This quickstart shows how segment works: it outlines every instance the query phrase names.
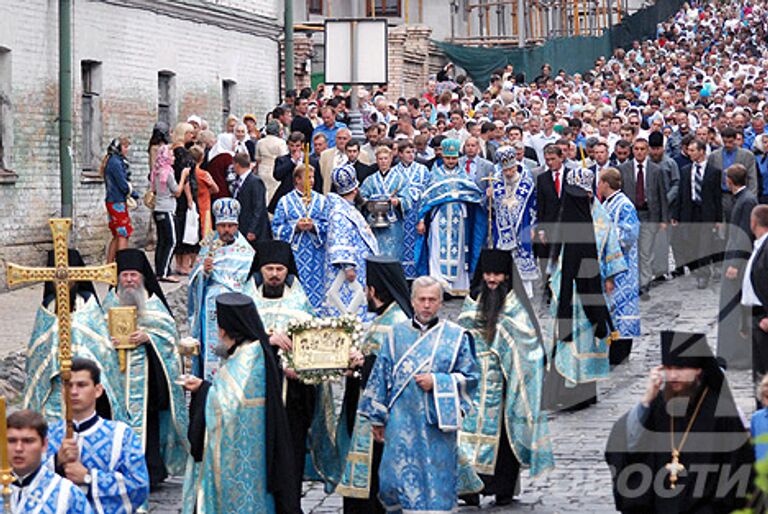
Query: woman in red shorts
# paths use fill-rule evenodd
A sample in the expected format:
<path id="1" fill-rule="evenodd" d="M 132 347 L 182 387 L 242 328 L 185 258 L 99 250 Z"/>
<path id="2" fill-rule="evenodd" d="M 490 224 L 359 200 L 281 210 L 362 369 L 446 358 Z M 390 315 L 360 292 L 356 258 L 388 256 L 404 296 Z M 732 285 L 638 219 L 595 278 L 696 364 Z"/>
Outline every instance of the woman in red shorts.
<path id="1" fill-rule="evenodd" d="M 138 193 L 133 191 L 129 181 L 129 166 L 127 158 L 130 141 L 127 137 L 114 138 L 107 149 L 107 154 L 102 162 L 100 172 L 105 181 L 106 193 L 105 201 L 109 219 L 109 227 L 112 234 L 112 239 L 109 245 L 107 257 L 107 262 L 114 262 L 116 252 L 127 247 L 129 238 L 133 231 L 126 201 L 129 196 L 138 198 Z"/>

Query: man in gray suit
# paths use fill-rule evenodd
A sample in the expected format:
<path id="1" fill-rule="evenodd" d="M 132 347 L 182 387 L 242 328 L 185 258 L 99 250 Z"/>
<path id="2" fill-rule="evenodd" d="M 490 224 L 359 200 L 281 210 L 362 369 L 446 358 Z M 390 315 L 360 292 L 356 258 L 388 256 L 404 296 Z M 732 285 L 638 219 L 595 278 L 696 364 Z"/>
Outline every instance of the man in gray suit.
<path id="1" fill-rule="evenodd" d="M 518 163 L 528 170 L 536 176 L 542 171 L 543 171 L 536 161 L 525 157 L 525 147 L 522 141 L 515 141 L 510 145 L 515 151 L 515 157 Z"/>
<path id="2" fill-rule="evenodd" d="M 665 153 L 663 134 L 659 132 L 651 132 L 648 137 L 650 160 L 659 166 L 661 172 L 670 214 L 674 211 L 674 204 L 677 200 L 680 177 L 680 172 L 677 163 Z M 653 263 L 654 275 L 659 277 L 665 275 L 669 270 L 670 230 L 657 233 Z"/>
<path id="3" fill-rule="evenodd" d="M 648 292 L 653 275 L 652 263 L 655 238 L 659 230 L 666 230 L 669 217 L 668 202 L 660 167 L 648 158 L 649 149 L 648 140 L 639 137 L 633 144 L 633 158 L 618 167 L 622 177 L 622 190 L 633 202 L 637 211 L 641 224 L 639 244 L 640 288 L 641 299 L 646 301 L 651 298 Z"/>
<path id="4" fill-rule="evenodd" d="M 734 201 L 733 195 L 728 189 L 726 181 L 726 171 L 732 164 L 741 164 L 746 168 L 747 174 L 746 188 L 756 196 L 758 192 L 756 165 L 754 154 L 749 150 L 738 147 L 736 138 L 738 133 L 736 129 L 727 126 L 721 132 L 723 147 L 712 152 L 708 157 L 707 166 L 719 170 L 721 175 L 722 201 L 723 213 L 726 224 L 730 221 L 730 217 Z"/>
<path id="5" fill-rule="evenodd" d="M 464 142 L 464 155 L 459 159 L 458 168 L 464 172 L 475 181 L 475 182 L 482 190 L 486 190 L 487 184 L 482 179 L 489 176 L 493 176 L 495 169 L 494 164 L 480 156 L 480 143 L 476 137 L 471 136 Z"/>

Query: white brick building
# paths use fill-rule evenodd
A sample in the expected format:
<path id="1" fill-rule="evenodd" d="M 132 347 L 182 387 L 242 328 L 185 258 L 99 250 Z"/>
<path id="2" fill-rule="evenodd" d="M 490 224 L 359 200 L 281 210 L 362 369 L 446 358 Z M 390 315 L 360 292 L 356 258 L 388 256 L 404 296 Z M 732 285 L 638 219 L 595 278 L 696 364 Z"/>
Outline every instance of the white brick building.
<path id="1" fill-rule="evenodd" d="M 74 243 L 89 256 L 88 262 L 103 260 L 103 249 L 110 236 L 106 223 L 103 183 L 90 181 L 84 171 L 94 166 L 89 160 L 100 160 L 110 139 L 125 134 L 133 140 L 130 155 L 134 184 L 145 190 L 147 170 L 147 141 L 158 118 L 159 104 L 163 104 L 173 124 L 193 113 L 205 118 L 217 132 L 227 111 L 240 115 L 251 111 L 261 120 L 279 100 L 279 39 L 282 29 L 282 2 L 273 0 L 73 0 L 72 21 L 74 203 L 76 234 Z M 4 264 L 9 260 L 37 265 L 43 263 L 45 249 L 51 248 L 47 219 L 59 214 L 60 196 L 58 153 L 58 2 L 47 0 L 0 0 L 0 169 L 16 172 L 0 171 L 0 288 L 5 288 Z M 137 241 L 146 237 L 148 212 L 144 207 L 134 212 Z M 85 133 L 82 106 L 93 104 L 93 116 Z M 88 159 L 89 143 L 92 147 L 92 159 Z"/>

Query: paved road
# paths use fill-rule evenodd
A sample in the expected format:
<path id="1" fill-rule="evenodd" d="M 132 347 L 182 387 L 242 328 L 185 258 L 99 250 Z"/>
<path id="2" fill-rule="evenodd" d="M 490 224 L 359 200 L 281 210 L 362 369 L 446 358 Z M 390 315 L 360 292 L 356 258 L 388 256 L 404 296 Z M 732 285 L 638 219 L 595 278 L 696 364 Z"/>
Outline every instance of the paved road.
<path id="1" fill-rule="evenodd" d="M 691 276 L 660 285 L 652 291 L 652 301 L 642 304 L 643 337 L 636 342 L 630 363 L 614 371 L 608 381 L 600 385 L 600 402 L 585 411 L 552 415 L 550 426 L 556 458 L 556 468 L 546 475 L 532 479 L 524 475 L 521 495 L 514 505 L 503 508 L 493 508 L 487 499 L 483 511 L 492 513 L 517 511 L 556 512 L 613 512 L 609 472 L 602 457 L 605 442 L 613 421 L 637 401 L 644 388 L 647 370 L 659 362 L 658 332 L 664 329 L 706 331 L 714 344 L 716 331 L 715 324 L 719 285 L 704 291 L 697 290 Z M 0 356 L 23 349 L 31 332 L 35 309 L 41 297 L 41 285 L 0 294 Z M 315 514 L 337 513 L 341 511 L 341 498 L 336 495 L 326 495 L 320 484 L 306 483 L 303 504 L 305 512 Z M 169 482 L 151 498 L 151 512 L 161 514 L 176 514 L 180 512 L 181 478 Z M 744 412 L 749 416 L 754 408 L 749 371 L 729 371 L 728 375 L 734 395 Z M 185 319 L 183 303 L 185 291 L 173 285 L 168 291 L 178 321 Z M 448 315 L 455 314 L 460 306 L 459 302 L 452 302 L 447 305 Z M 460 509 L 471 513 L 475 509 Z M 550 325 L 545 318 L 542 325 Z"/>
<path id="2" fill-rule="evenodd" d="M 552 417 L 550 426 L 556 459 L 556 468 L 546 475 L 532 479 L 524 474 L 521 495 L 512 506 L 493 508 L 489 499 L 485 500 L 483 512 L 497 513 L 501 512 L 532 511 L 547 513 L 571 512 L 592 513 L 614 512 L 610 486 L 610 474 L 603 460 L 603 452 L 606 439 L 614 421 L 638 400 L 644 390 L 647 371 L 659 362 L 659 331 L 665 329 L 706 331 L 714 344 L 716 331 L 715 320 L 719 285 L 704 291 L 697 290 L 691 276 L 660 285 L 652 291 L 652 301 L 642 304 L 643 336 L 635 345 L 630 362 L 614 371 L 608 381 L 600 385 L 600 399 L 598 404 L 582 412 L 558 414 Z M 320 484 L 306 483 L 303 504 L 306 513 L 325 514 L 341 512 L 341 498 L 336 495 L 326 495 Z M 749 371 L 729 371 L 728 375 L 734 395 L 745 413 L 749 416 L 754 408 Z M 152 512 L 160 514 L 175 514 L 179 513 L 180 481 L 174 481 L 152 497 Z M 458 302 L 453 302 L 447 307 L 454 314 L 459 308 Z M 461 508 L 461 512 L 477 512 L 477 509 Z"/>

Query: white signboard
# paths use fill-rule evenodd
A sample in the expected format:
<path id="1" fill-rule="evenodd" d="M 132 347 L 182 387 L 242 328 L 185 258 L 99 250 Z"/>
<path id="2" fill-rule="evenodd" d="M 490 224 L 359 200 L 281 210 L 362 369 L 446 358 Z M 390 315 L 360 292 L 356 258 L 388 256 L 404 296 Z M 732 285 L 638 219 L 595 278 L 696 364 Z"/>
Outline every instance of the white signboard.
<path id="1" fill-rule="evenodd" d="M 382 19 L 341 19 L 339 20 L 325 20 L 325 84 L 384 84 L 388 82 L 387 47 L 387 21 Z"/>

